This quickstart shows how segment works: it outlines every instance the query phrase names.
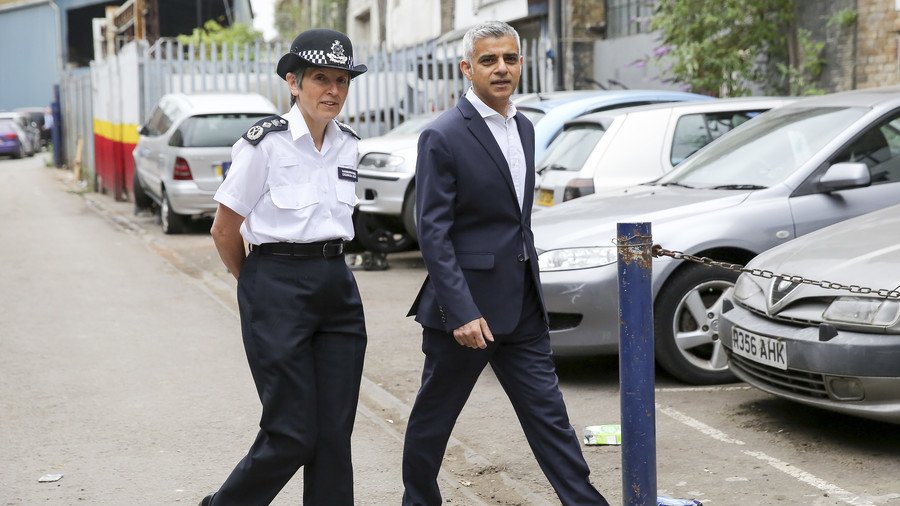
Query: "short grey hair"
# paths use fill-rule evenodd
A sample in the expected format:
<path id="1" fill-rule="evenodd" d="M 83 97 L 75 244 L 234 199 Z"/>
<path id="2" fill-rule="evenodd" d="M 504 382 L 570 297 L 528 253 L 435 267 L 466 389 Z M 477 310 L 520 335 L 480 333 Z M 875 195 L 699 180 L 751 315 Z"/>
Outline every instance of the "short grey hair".
<path id="1" fill-rule="evenodd" d="M 510 25 L 501 21 L 489 21 L 477 25 L 469 29 L 464 36 L 463 41 L 463 50 L 464 58 L 471 66 L 475 43 L 480 40 L 488 37 L 495 38 L 499 38 L 511 36 L 516 40 L 517 50 L 521 55 L 521 44 L 519 35 L 515 29 Z"/>

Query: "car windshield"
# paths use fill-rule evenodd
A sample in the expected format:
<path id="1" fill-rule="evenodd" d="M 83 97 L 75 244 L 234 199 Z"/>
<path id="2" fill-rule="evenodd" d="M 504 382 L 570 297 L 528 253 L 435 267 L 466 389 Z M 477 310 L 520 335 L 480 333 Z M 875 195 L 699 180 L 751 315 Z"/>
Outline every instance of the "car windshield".
<path id="1" fill-rule="evenodd" d="M 542 110 L 528 108 L 522 107 L 517 108 L 518 112 L 520 112 L 528 119 L 533 123 L 531 124 L 536 124 L 546 115 Z"/>
<path id="2" fill-rule="evenodd" d="M 268 114 L 234 113 L 214 114 L 190 117 L 184 121 L 173 135 L 169 145 L 184 147 L 226 147 L 231 146 L 258 120 L 270 115 Z"/>
<path id="3" fill-rule="evenodd" d="M 390 131 L 385 135 L 410 135 L 419 133 L 437 116 L 428 115 L 424 116 L 413 117 L 405 121 Z"/>
<path id="4" fill-rule="evenodd" d="M 713 189 L 758 189 L 772 186 L 782 181 L 807 161 L 845 128 L 865 114 L 868 109 L 856 107 L 828 107 L 800 108 L 793 107 L 782 109 L 775 109 L 716 141 L 679 166 L 676 170 L 659 180 L 654 184 Z"/>
<path id="5" fill-rule="evenodd" d="M 585 162 L 604 133 L 604 129 L 599 125 L 588 125 L 584 124 L 571 127 L 562 132 L 551 144 L 538 170 L 542 172 L 546 170 L 578 171 L 583 168 Z"/>

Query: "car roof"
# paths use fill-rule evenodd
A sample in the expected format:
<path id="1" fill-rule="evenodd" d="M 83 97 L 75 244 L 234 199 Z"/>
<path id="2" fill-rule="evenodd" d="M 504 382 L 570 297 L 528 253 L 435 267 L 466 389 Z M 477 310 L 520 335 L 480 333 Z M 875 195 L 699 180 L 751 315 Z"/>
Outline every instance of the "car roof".
<path id="1" fill-rule="evenodd" d="M 660 90 L 588 90 L 590 91 L 578 92 L 556 96 L 548 100 L 523 102 L 517 105 L 517 109 L 529 109 L 547 113 L 551 110 L 564 105 L 568 108 L 576 108 L 581 107 L 588 108 L 607 103 L 613 104 L 631 100 L 656 100 L 660 99 L 683 100 L 690 100 L 713 99 L 699 94 L 678 91 Z"/>
<path id="2" fill-rule="evenodd" d="M 277 109 L 269 100 L 257 93 L 226 93 L 199 93 L 185 94 L 181 93 L 167 94 L 163 98 L 177 101 L 183 108 L 188 115 L 194 115 L 211 114 L 227 112 L 248 113 L 266 113 L 277 114 Z"/>
<path id="3" fill-rule="evenodd" d="M 756 107 L 769 109 L 792 103 L 797 100 L 797 97 L 737 97 L 733 98 L 723 98 L 706 101 L 678 102 L 661 103 L 608 110 L 581 116 L 567 122 L 566 127 L 577 124 L 589 124 L 593 123 L 608 124 L 614 119 L 619 116 L 663 109 L 673 109 L 686 110 L 690 113 L 703 113 L 725 111 L 743 108 L 752 108 Z"/>
<path id="4" fill-rule="evenodd" d="M 900 86 L 886 86 L 888 87 L 870 88 L 853 90 L 833 93 L 824 95 L 805 97 L 798 100 L 793 105 L 808 107 L 824 107 L 847 106 L 873 107 L 883 102 L 896 101 L 900 101 Z"/>

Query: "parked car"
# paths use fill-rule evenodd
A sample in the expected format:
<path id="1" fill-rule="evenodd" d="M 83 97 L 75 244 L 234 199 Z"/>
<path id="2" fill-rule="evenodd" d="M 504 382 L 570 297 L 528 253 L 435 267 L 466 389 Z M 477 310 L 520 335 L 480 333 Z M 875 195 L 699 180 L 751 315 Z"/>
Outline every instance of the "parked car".
<path id="1" fill-rule="evenodd" d="M 830 226 L 767 251 L 754 258 L 746 267 L 775 273 L 771 280 L 745 273 L 739 276 L 734 287 L 725 293 L 720 324 L 721 339 L 732 371 L 739 379 L 776 396 L 823 409 L 900 424 L 900 270 L 897 263 L 900 256 L 900 206 L 893 206 Z M 845 286 L 840 288 L 797 282 L 796 275 L 808 281 L 827 281 Z"/>
<path id="2" fill-rule="evenodd" d="M 558 355 L 616 353 L 618 349 L 618 326 L 616 252 L 616 223 L 651 222 L 653 241 L 668 249 L 742 265 L 765 250 L 828 225 L 900 202 L 900 87 L 852 91 L 804 99 L 776 108 L 715 140 L 658 181 L 578 198 L 533 214 L 533 224 L 544 295 L 550 317 L 551 344 Z M 652 289 L 657 362 L 681 381 L 700 384 L 733 381 L 718 332 L 722 293 L 736 280 L 736 272 L 665 257 L 653 260 Z"/>
<path id="3" fill-rule="evenodd" d="M 713 140 L 765 111 L 792 101 L 786 98 L 755 97 L 751 98 L 735 98 L 706 101 L 669 103 L 618 109 L 583 116 L 567 122 L 563 130 L 551 144 L 543 161 L 538 168 L 538 180 L 534 201 L 537 209 L 596 192 L 646 182 L 659 178 L 690 155 Z"/>
<path id="4" fill-rule="evenodd" d="M 22 158 L 27 151 L 26 147 L 25 134 L 14 120 L 10 119 L 0 119 L 0 155 L 6 155 L 15 158 Z"/>
<path id="5" fill-rule="evenodd" d="M 35 152 L 40 151 L 40 133 L 36 126 L 32 124 L 28 117 L 18 112 L 0 112 L 0 119 L 5 119 L 10 120 L 16 123 L 21 132 L 22 137 L 21 141 L 23 150 L 23 156 L 33 156 Z"/>
<path id="6" fill-rule="evenodd" d="M 657 103 L 708 100 L 713 100 L 712 97 L 692 93 L 662 90 L 589 90 L 572 92 L 552 97 L 548 100 L 528 101 L 520 103 L 515 107 L 535 125 L 535 162 L 540 163 L 549 144 L 561 132 L 566 121 L 587 114 L 614 109 Z"/>
<path id="7" fill-rule="evenodd" d="M 414 219 L 415 188 L 414 183 L 418 134 L 436 114 L 412 119 L 415 127 L 406 127 L 402 123 L 398 128 L 411 134 L 403 136 L 394 131 L 384 136 L 363 140 L 360 144 L 359 178 L 357 193 L 360 203 L 355 223 L 357 240 L 368 250 L 386 253 L 401 251 L 414 246 L 417 240 Z M 554 137 L 559 133 L 565 121 L 582 114 L 623 107 L 653 103 L 695 100 L 713 100 L 709 97 L 690 93 L 654 90 L 627 90 L 623 91 L 567 91 L 513 96 L 516 106 L 535 126 L 536 160 Z"/>
<path id="8" fill-rule="evenodd" d="M 27 117 L 37 130 L 39 135 L 40 144 L 41 148 L 48 146 L 51 140 L 51 132 L 46 123 L 49 112 L 46 108 L 34 107 L 16 109 L 17 112 Z"/>
<path id="9" fill-rule="evenodd" d="M 133 184 L 136 204 L 140 207 L 153 205 L 159 208 L 161 225 L 166 234 L 180 233 L 193 216 L 213 215 L 218 204 L 212 198 L 230 167 L 231 147 L 247 129 L 260 119 L 277 113 L 275 107 L 268 99 L 254 93 L 229 94 L 221 93 L 202 93 L 198 94 L 169 94 L 162 97 L 139 132 L 139 140 L 133 152 L 135 168 Z"/>

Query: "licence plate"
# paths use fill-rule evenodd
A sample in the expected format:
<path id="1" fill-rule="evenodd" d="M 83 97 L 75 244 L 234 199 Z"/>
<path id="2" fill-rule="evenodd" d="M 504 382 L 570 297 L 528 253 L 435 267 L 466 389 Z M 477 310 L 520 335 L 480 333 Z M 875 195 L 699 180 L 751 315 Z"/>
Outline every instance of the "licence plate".
<path id="1" fill-rule="evenodd" d="M 220 177 L 224 179 L 231 165 L 231 161 L 227 162 L 222 162 L 214 165 L 214 169 L 217 177 Z"/>
<path id="2" fill-rule="evenodd" d="M 786 358 L 787 354 L 786 343 L 773 338 L 759 335 L 737 327 L 732 327 L 732 351 L 736 354 L 759 363 L 783 370 L 787 370 Z"/>
<path id="3" fill-rule="evenodd" d="M 544 189 L 540 189 L 538 196 L 538 202 L 537 200 L 538 205 L 547 206 L 553 206 L 553 190 Z"/>

